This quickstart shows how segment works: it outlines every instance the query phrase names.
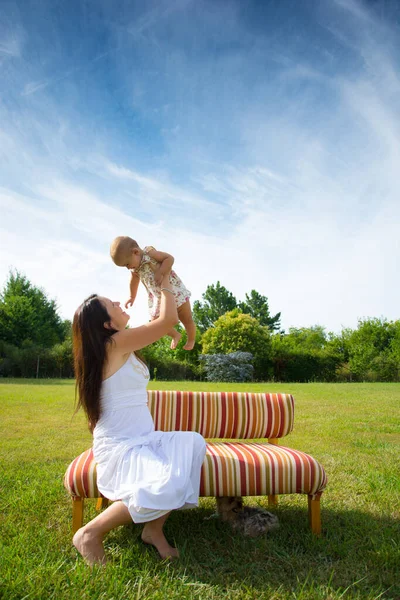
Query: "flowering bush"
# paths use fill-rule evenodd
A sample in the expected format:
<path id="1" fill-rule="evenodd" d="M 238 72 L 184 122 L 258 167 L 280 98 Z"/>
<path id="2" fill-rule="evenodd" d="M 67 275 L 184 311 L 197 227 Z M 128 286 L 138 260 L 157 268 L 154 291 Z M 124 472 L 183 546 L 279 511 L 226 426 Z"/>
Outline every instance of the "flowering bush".
<path id="1" fill-rule="evenodd" d="M 251 363 L 254 357 L 251 353 L 238 351 L 227 354 L 204 354 L 198 358 L 203 362 L 207 380 L 215 382 L 219 381 L 234 382 L 245 382 L 253 380 L 254 367 Z"/>

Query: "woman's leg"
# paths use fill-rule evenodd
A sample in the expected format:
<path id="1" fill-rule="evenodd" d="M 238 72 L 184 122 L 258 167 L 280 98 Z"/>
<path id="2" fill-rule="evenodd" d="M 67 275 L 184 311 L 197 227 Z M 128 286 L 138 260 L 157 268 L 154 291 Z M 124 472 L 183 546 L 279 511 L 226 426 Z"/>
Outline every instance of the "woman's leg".
<path id="1" fill-rule="evenodd" d="M 106 562 L 103 544 L 104 536 L 110 531 L 118 526 L 125 525 L 133 522 L 127 507 L 120 501 L 118 501 L 109 506 L 105 511 L 101 513 L 86 525 L 79 529 L 75 534 L 73 538 L 73 543 L 76 548 L 89 565 L 98 564 L 103 564 Z"/>
<path id="2" fill-rule="evenodd" d="M 192 350 L 194 346 L 195 342 L 196 332 L 196 326 L 193 319 L 190 302 L 188 300 L 178 308 L 178 316 L 186 331 L 187 335 L 187 341 L 183 348 L 186 350 Z"/>
<path id="3" fill-rule="evenodd" d="M 147 522 L 144 526 L 141 537 L 144 543 L 153 545 L 159 553 L 162 559 L 171 558 L 178 558 L 179 554 L 178 550 L 170 545 L 166 539 L 163 530 L 164 524 L 170 513 L 168 513 L 154 520 Z"/>

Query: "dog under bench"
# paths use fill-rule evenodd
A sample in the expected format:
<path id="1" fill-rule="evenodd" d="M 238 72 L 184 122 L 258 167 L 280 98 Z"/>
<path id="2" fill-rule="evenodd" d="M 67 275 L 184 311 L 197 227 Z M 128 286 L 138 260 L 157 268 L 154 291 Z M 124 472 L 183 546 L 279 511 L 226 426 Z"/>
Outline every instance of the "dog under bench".
<path id="1" fill-rule="evenodd" d="M 321 533 L 320 499 L 327 482 L 325 470 L 317 460 L 303 452 L 279 445 L 279 440 L 292 432 L 294 421 L 294 397 L 289 394 L 237 392 L 208 392 L 148 390 L 148 405 L 154 421 L 156 430 L 169 431 L 197 431 L 207 440 L 207 449 L 201 472 L 200 497 L 243 496 L 268 496 L 269 505 L 276 505 L 280 494 L 305 494 L 308 498 L 308 516 L 311 529 L 317 535 Z M 108 502 L 97 489 L 96 463 L 94 459 L 92 449 L 88 449 L 73 460 L 64 475 L 64 484 L 72 499 L 73 512 L 72 527 L 75 533 L 83 524 L 85 498 L 98 498 L 98 508 L 105 508 Z"/>

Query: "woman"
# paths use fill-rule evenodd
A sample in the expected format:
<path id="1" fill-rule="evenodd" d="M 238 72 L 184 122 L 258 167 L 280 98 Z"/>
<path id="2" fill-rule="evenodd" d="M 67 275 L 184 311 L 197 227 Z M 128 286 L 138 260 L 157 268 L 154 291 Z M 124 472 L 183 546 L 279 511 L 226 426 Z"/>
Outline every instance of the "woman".
<path id="1" fill-rule="evenodd" d="M 73 324 L 74 359 L 78 393 L 78 407 L 83 406 L 93 435 L 93 451 L 97 466 L 97 483 L 102 495 L 115 502 L 76 533 L 73 539 L 75 547 L 89 564 L 106 562 L 103 544 L 104 535 L 116 527 L 134 522 L 145 524 L 141 536 L 144 543 L 154 545 L 162 558 L 179 557 L 178 550 L 168 543 L 163 532 L 163 526 L 172 509 L 195 507 L 198 503 L 200 472 L 205 453 L 205 440 L 196 432 L 156 432 L 147 404 L 147 385 L 150 373 L 144 363 L 135 356 L 134 352 L 162 338 L 178 321 L 175 297 L 169 286 L 169 271 L 163 275 L 161 290 L 162 294 L 159 318 L 140 327 L 125 329 L 130 317 L 117 302 L 95 295 L 90 296 L 75 312 Z"/>

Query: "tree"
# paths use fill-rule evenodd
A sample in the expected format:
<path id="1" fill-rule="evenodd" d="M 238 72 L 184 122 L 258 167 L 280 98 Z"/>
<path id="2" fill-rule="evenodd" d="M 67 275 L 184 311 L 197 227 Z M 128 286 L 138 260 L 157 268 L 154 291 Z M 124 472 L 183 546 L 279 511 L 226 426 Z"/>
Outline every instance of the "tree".
<path id="1" fill-rule="evenodd" d="M 194 319 L 201 332 L 203 332 L 210 328 L 220 316 L 236 308 L 240 308 L 242 312 L 248 314 L 259 321 L 261 325 L 268 326 L 271 331 L 279 330 L 280 324 L 281 313 L 277 313 L 273 316 L 270 315 L 269 309 L 268 298 L 262 295 L 254 289 L 249 294 L 245 293 L 245 300 L 238 303 L 233 294 L 223 286 L 218 281 L 216 285 L 209 285 L 202 297 L 204 302 L 195 301 L 193 305 L 193 311 Z"/>
<path id="2" fill-rule="evenodd" d="M 63 340 L 72 339 L 72 321 L 67 319 L 62 321 L 62 338 Z"/>
<path id="3" fill-rule="evenodd" d="M 245 293 L 245 301 L 239 303 L 239 307 L 244 313 L 249 314 L 260 322 L 261 325 L 268 326 L 271 331 L 276 331 L 280 329 L 280 322 L 281 314 L 280 312 L 272 316 L 270 315 L 268 302 L 268 298 L 260 294 L 256 290 L 252 289 L 249 295 Z"/>
<path id="4" fill-rule="evenodd" d="M 301 347 L 303 350 L 307 349 L 311 350 L 312 349 L 318 350 L 322 349 L 326 346 L 328 339 L 325 330 L 325 328 L 319 325 L 314 325 L 316 326 L 297 328 L 289 328 L 289 333 L 284 336 L 286 344 L 293 347 Z"/>
<path id="5" fill-rule="evenodd" d="M 17 272 L 11 272 L 0 297 L 0 339 L 21 348 L 23 344 L 28 342 L 39 347 L 50 347 L 64 339 L 65 328 L 57 312 L 56 302 L 47 298 L 43 290 L 31 284 L 27 277 Z"/>
<path id="6" fill-rule="evenodd" d="M 389 380 L 393 381 L 398 379 L 400 366 L 399 361 L 400 357 L 399 353 L 400 341 L 400 321 L 387 321 L 386 319 L 372 318 L 359 320 L 357 329 L 352 332 L 348 339 L 349 349 L 349 366 L 350 370 L 358 379 Z"/>
<path id="7" fill-rule="evenodd" d="M 54 362 L 57 367 L 59 377 L 68 376 L 73 372 L 73 358 L 72 339 L 68 338 L 61 343 L 54 345 L 51 349 L 49 355 Z"/>
<path id="8" fill-rule="evenodd" d="M 325 334 L 323 328 L 317 326 L 309 328 L 291 329 L 289 334 L 275 334 L 272 339 L 272 349 L 274 373 L 274 378 L 279 381 L 296 381 L 300 382 L 317 381 L 335 381 L 337 370 L 343 362 L 343 356 L 337 349 L 326 344 Z"/>
<path id="9" fill-rule="evenodd" d="M 202 340 L 202 348 L 203 354 L 228 354 L 239 351 L 242 352 L 249 352 L 254 355 L 255 378 L 267 380 L 270 373 L 271 363 L 271 336 L 268 328 L 260 324 L 257 319 L 241 312 L 237 308 L 223 315 L 215 322 L 214 327 L 209 328 L 203 335 Z"/>
<path id="10" fill-rule="evenodd" d="M 204 302 L 195 301 L 193 305 L 193 315 L 196 323 L 201 332 L 203 332 L 212 327 L 219 317 L 237 307 L 237 301 L 233 294 L 229 291 L 217 281 L 216 286 L 214 284 L 207 286 L 206 292 L 202 295 Z"/>
<path id="11" fill-rule="evenodd" d="M 341 332 L 337 334 L 330 332 L 328 335 L 328 339 L 327 348 L 328 348 L 342 358 L 342 363 L 348 363 L 349 358 L 350 338 L 352 334 L 352 330 L 349 328 L 343 328 Z"/>

